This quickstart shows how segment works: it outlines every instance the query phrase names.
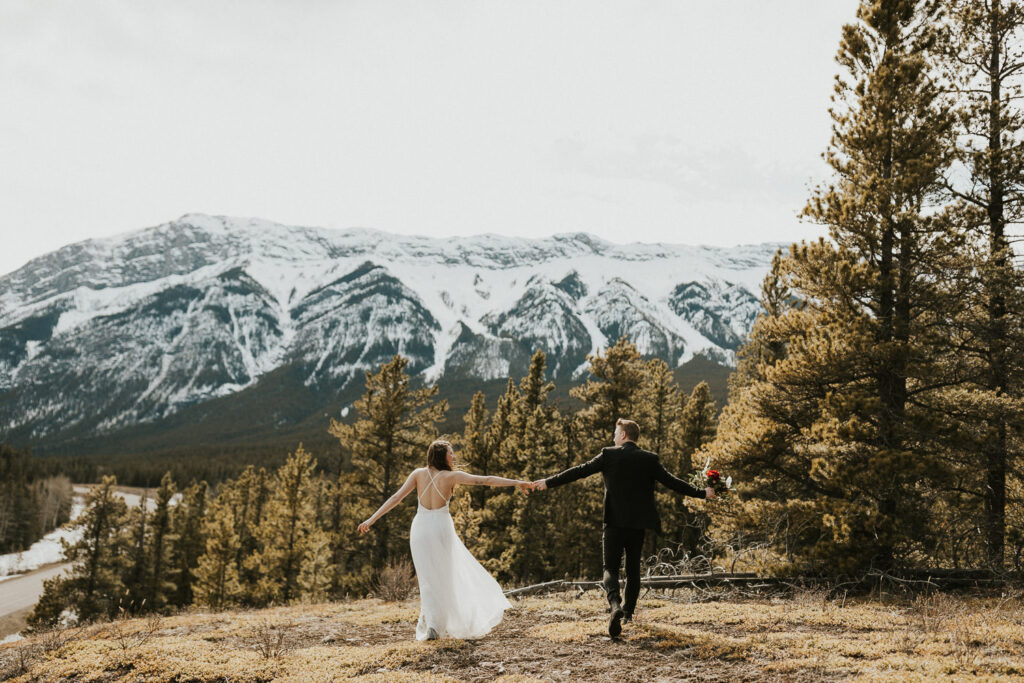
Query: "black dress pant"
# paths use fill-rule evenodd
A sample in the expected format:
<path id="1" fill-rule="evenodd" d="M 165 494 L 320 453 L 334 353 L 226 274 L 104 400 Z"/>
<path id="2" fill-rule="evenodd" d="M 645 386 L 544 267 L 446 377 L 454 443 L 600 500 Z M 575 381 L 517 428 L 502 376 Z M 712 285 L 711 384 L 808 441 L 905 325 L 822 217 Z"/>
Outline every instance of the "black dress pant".
<path id="1" fill-rule="evenodd" d="M 640 589 L 640 573 L 642 550 L 645 530 L 610 526 L 605 526 L 603 537 L 603 563 L 604 567 L 603 582 L 610 605 L 614 608 L 616 604 L 621 605 L 627 615 L 634 612 Z M 619 583 L 619 569 L 622 559 L 625 551 L 626 563 L 625 603 L 621 602 Z"/>

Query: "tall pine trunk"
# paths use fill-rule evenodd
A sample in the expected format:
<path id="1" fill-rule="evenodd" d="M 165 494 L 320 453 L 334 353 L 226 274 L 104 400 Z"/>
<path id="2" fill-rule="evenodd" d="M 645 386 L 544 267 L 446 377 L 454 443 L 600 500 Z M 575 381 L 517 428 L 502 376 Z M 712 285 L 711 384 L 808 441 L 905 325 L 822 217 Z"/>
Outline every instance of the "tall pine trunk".
<path id="1" fill-rule="evenodd" d="M 988 312 L 991 344 L 989 364 L 989 388 L 1001 396 L 1007 389 L 1007 369 L 1004 360 L 1004 348 L 1007 341 L 1006 326 L 1005 269 L 1007 265 L 1007 246 L 1004 234 L 1005 223 L 1003 198 L 1005 189 L 1002 167 L 1001 150 L 1003 130 L 1001 112 L 1002 81 L 1001 77 L 1000 0 L 992 0 L 989 25 L 990 47 L 990 66 L 989 149 L 991 161 L 989 167 L 990 200 L 988 205 L 989 243 L 996 275 L 987 279 L 988 293 Z M 1002 568 L 1004 549 L 1007 460 L 1007 431 L 1005 421 L 999 419 L 991 427 L 985 454 L 986 475 L 985 502 L 985 532 L 989 563 L 996 568 Z"/>

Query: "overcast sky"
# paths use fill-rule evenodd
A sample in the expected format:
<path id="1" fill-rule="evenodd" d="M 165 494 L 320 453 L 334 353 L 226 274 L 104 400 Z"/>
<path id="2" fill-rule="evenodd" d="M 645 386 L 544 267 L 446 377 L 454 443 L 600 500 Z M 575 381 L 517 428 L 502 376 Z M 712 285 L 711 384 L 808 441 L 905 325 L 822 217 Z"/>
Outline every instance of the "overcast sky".
<path id="1" fill-rule="evenodd" d="M 530 236 L 585 230 L 610 240 L 726 245 L 814 237 L 820 229 L 797 220 L 810 186 L 827 175 L 820 155 L 830 139 L 828 108 L 841 25 L 853 18 L 857 0 L 493 1 L 200 0 L 0 0 L 0 274 L 70 242 L 158 224 L 190 212 L 261 217 L 285 223 L 342 228 L 358 226 L 403 233 L 445 236 L 486 232 Z"/>

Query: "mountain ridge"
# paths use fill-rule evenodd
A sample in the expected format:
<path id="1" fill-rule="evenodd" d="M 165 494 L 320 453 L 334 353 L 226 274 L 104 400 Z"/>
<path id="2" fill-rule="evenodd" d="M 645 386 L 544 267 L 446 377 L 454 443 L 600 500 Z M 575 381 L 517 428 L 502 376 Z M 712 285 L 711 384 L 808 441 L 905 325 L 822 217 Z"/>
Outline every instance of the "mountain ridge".
<path id="1" fill-rule="evenodd" d="M 675 369 L 699 355 L 728 365 L 761 308 L 755 293 L 779 244 L 743 245 L 732 248 L 636 243 L 619 246 L 583 232 L 534 239 L 485 235 L 449 239 L 397 235 L 366 229 L 336 230 L 284 225 L 262 220 L 188 214 L 165 224 L 61 247 L 0 278 L 0 430 L 29 442 L 102 434 L 144 423 L 155 423 L 185 408 L 252 388 L 281 367 L 302 378 L 302 389 L 331 401 L 352 392 L 364 373 L 398 352 L 410 359 L 409 371 L 422 381 L 487 382 L 520 374 L 535 348 L 548 352 L 550 374 L 555 381 L 578 382 L 586 372 L 586 357 L 625 335 L 646 355 L 663 357 Z"/>

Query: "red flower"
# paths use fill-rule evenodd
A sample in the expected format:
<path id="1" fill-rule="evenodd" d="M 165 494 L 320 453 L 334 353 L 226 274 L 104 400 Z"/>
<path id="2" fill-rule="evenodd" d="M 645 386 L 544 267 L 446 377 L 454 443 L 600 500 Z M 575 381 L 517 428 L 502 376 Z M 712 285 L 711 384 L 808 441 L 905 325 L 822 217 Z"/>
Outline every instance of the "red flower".
<path id="1" fill-rule="evenodd" d="M 721 475 L 718 470 L 711 469 L 707 471 L 706 475 L 709 481 L 716 481 L 720 479 Z"/>

